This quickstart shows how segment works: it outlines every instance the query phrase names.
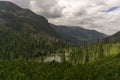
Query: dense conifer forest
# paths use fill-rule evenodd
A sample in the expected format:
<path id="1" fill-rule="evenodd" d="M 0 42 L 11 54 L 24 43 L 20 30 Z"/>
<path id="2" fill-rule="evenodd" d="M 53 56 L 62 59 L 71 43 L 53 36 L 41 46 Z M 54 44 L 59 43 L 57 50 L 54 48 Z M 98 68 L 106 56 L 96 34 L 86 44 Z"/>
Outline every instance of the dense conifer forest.
<path id="1" fill-rule="evenodd" d="M 112 36 L 107 37 L 101 40 L 97 39 L 96 42 L 88 43 L 76 43 L 68 41 L 63 38 L 53 29 L 45 18 L 36 14 L 29 10 L 20 8 L 20 7 L 12 3 L 8 2 L 0 2 L 0 80 L 120 80 L 120 32 L 117 33 Z M 59 56 L 63 59 L 59 62 L 58 62 L 54 60 L 49 62 L 44 62 L 44 59 L 52 55 L 54 56 L 60 54 L 63 56 Z"/>

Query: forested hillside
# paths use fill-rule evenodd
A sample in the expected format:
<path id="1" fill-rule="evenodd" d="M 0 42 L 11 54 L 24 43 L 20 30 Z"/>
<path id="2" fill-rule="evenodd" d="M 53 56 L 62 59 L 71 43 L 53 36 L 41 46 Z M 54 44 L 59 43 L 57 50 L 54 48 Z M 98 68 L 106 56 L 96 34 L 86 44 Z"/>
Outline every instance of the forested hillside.
<path id="1" fill-rule="evenodd" d="M 73 43 L 69 41 L 64 39 L 56 30 L 54 30 L 48 22 L 47 19 L 42 16 L 40 16 L 27 9 L 20 8 L 20 7 L 10 2 L 2 1 L 0 1 L 0 80 L 120 80 L 120 36 L 119 32 L 102 40 L 97 39 L 98 40 L 93 43 L 88 43 L 90 42 L 80 44 L 78 43 Z M 49 55 L 55 58 L 55 54 L 56 55 L 60 56 L 57 54 L 62 54 L 61 58 L 63 58 L 64 59 L 60 62 L 53 61 L 49 62 L 44 62 L 44 58 L 48 57 Z M 104 36 L 105 35 L 100 33 L 101 36 L 98 36 L 103 38 Z M 96 39 L 96 35 L 91 37 Z M 96 30 L 93 34 L 97 34 Z M 87 36 L 87 38 L 85 36 L 86 42 L 88 38 Z M 90 33 L 89 32 L 84 35 L 83 36 Z"/>
<path id="2" fill-rule="evenodd" d="M 45 55 L 56 52 L 57 51 L 60 49 L 65 47 L 65 41 L 61 39 L 60 39 L 55 30 L 51 27 L 50 26 L 47 20 L 42 16 L 40 16 L 27 9 L 23 9 L 16 5 L 10 2 L 6 2 L 2 1 L 0 3 L 0 58 L 5 59 L 16 58 L 23 57 L 27 59 L 32 58 L 38 57 L 42 55 Z"/>
<path id="3" fill-rule="evenodd" d="M 116 43 L 120 42 L 120 31 L 116 33 L 115 34 L 104 39 L 103 40 L 104 42 L 109 43 Z"/>

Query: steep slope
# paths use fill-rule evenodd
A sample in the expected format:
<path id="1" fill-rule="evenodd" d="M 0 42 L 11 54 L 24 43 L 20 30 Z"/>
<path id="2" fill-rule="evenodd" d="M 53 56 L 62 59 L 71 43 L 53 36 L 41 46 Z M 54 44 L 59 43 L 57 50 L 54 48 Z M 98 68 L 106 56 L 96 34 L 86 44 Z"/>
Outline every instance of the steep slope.
<path id="1" fill-rule="evenodd" d="M 64 38 L 67 40 L 69 40 L 73 42 L 94 42 L 98 39 L 102 39 L 108 35 L 106 35 L 104 34 L 96 31 L 94 30 L 83 29 L 83 28 L 72 26 L 59 26 L 51 25 L 56 31 L 57 32 Z"/>
<path id="2" fill-rule="evenodd" d="M 62 44 L 64 45 L 65 44 L 63 40 L 58 39 L 58 36 L 56 32 L 49 24 L 47 20 L 42 16 L 40 16 L 27 9 L 23 9 L 16 5 L 10 2 L 2 1 L 0 1 L 0 58 L 5 59 L 17 58 L 22 57 L 27 59 L 29 58 L 33 58 L 52 53 L 59 49 L 64 48 L 64 46 L 62 46 Z M 60 43 L 61 45 L 59 45 Z"/>
<path id="3" fill-rule="evenodd" d="M 107 42 L 112 43 L 119 43 L 120 41 L 120 31 L 116 33 L 115 34 L 104 39 L 102 40 L 107 43 Z"/>
<path id="4" fill-rule="evenodd" d="M 23 31 L 23 32 L 27 30 L 29 32 L 34 32 L 32 33 L 38 32 L 46 34 L 44 33 L 46 33 L 50 35 L 55 35 L 55 32 L 53 28 L 51 28 L 47 20 L 48 19 L 46 19 L 42 16 L 40 16 L 27 9 L 23 9 L 16 5 L 10 2 L 2 1 L 0 1 L 0 24 L 3 29 L 3 25 L 5 29 L 6 27 L 8 31 L 9 30 L 12 29 L 14 31 Z M 29 25 L 29 30 L 28 28 Z"/>
<path id="5" fill-rule="evenodd" d="M 20 10 L 22 10 L 22 8 L 10 2 L 4 1 L 0 1 L 0 8 L 1 10 L 14 11 L 14 12 Z"/>

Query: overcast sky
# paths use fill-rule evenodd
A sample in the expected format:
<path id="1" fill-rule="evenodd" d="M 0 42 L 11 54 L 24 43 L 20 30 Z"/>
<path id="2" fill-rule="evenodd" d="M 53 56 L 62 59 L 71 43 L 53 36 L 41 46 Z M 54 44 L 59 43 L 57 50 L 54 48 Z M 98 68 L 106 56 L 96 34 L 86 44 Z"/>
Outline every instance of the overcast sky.
<path id="1" fill-rule="evenodd" d="M 37 13 L 38 14 L 45 16 L 49 21 L 50 22 L 54 24 L 61 25 L 79 26 L 85 28 L 98 30 L 99 31 L 110 35 L 118 31 L 120 31 L 120 0 L 7 0 L 9 1 L 11 1 L 24 8 L 28 8 Z M 1 1 L 6 1 L 6 0 L 0 0 Z"/>

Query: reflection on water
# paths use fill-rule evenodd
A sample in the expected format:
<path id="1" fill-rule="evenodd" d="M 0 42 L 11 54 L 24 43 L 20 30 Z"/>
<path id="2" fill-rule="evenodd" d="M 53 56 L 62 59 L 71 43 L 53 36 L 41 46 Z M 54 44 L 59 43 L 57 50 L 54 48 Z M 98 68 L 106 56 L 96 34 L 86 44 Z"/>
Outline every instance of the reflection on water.
<path id="1" fill-rule="evenodd" d="M 45 62 L 53 62 L 51 61 L 61 62 L 61 58 L 62 59 L 60 56 L 56 55 L 54 56 L 50 56 L 45 58 L 44 61 Z"/>

